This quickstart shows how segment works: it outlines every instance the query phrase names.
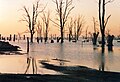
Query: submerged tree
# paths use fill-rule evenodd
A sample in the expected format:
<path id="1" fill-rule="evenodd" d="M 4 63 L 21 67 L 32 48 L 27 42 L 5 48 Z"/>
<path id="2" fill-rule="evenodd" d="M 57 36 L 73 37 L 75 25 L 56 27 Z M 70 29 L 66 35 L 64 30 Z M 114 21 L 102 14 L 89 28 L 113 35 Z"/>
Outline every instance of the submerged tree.
<path id="1" fill-rule="evenodd" d="M 94 46 L 98 45 L 97 44 L 97 40 L 99 33 L 96 27 L 97 23 L 97 22 L 93 16 L 94 29 L 94 31 L 92 41 Z"/>
<path id="2" fill-rule="evenodd" d="M 44 28 L 45 32 L 45 44 L 47 42 L 48 38 L 49 26 L 50 17 L 50 13 L 49 10 L 47 14 L 46 15 L 43 11 L 43 15 L 42 19 L 45 25 L 45 30 Z"/>
<path id="3" fill-rule="evenodd" d="M 78 40 L 80 35 L 81 35 L 83 29 L 84 23 L 84 17 L 82 16 L 78 16 L 77 19 L 74 20 L 74 30 L 75 40 L 77 41 Z"/>
<path id="4" fill-rule="evenodd" d="M 64 41 L 64 28 L 67 20 L 70 13 L 73 9 L 75 7 L 70 6 L 72 5 L 72 0 L 53 0 L 53 1 L 56 5 L 57 9 L 56 10 L 58 17 L 60 30 L 61 36 L 61 43 L 65 42 Z M 56 24 L 57 24 L 57 23 L 56 22 Z"/>
<path id="5" fill-rule="evenodd" d="M 106 8 L 106 4 L 113 2 L 115 0 L 107 0 L 109 1 L 103 0 L 99 0 L 99 17 L 100 29 L 102 37 L 102 56 L 104 56 L 104 52 L 105 48 L 104 50 L 105 46 L 105 29 L 109 19 L 111 15 L 108 16 L 105 22 L 105 13 L 106 9 L 104 8 Z M 104 71 L 104 66 L 102 66 L 101 71 Z"/>
<path id="6" fill-rule="evenodd" d="M 41 25 L 40 21 L 38 21 L 36 31 L 37 29 L 37 37 L 41 38 L 42 36 L 42 23 Z"/>
<path id="7" fill-rule="evenodd" d="M 68 24 L 69 36 L 69 42 L 72 40 L 73 36 L 73 19 L 71 18 L 70 22 Z"/>
<path id="8" fill-rule="evenodd" d="M 43 12 L 44 8 L 40 11 L 39 10 L 39 2 L 41 1 L 37 1 L 36 4 L 33 4 L 32 12 L 28 12 L 30 11 L 26 8 L 26 6 L 23 7 L 23 11 L 24 10 L 26 14 L 23 15 L 23 19 L 20 21 L 24 21 L 28 23 L 29 30 L 31 38 L 30 40 L 32 44 L 33 42 L 33 37 L 35 33 L 35 27 L 39 13 Z M 33 13 L 32 14 L 32 15 L 29 14 Z"/>
<path id="9" fill-rule="evenodd" d="M 115 0 L 107 0 L 109 1 L 103 0 L 99 0 L 99 17 L 100 29 L 102 37 L 102 51 L 104 54 L 105 41 L 105 29 L 109 19 L 111 16 L 111 15 L 108 16 L 105 22 L 105 18 L 106 8 L 106 4 L 107 4 L 114 1 Z"/>

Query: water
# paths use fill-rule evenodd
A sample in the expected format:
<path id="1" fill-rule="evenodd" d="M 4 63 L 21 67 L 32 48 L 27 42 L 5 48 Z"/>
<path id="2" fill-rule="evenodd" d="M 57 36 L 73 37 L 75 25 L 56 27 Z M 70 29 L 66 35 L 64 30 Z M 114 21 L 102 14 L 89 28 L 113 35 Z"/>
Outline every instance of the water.
<path id="1" fill-rule="evenodd" d="M 72 43 L 66 42 L 64 44 L 56 43 L 56 42 L 52 44 L 53 43 L 46 43 L 48 44 L 40 43 L 41 44 L 34 43 L 30 45 L 30 51 L 29 55 L 30 57 L 35 59 L 37 66 L 37 73 L 42 74 L 58 74 L 60 73 L 50 70 L 48 70 L 44 68 L 42 68 L 42 66 L 39 62 L 42 60 L 47 60 L 51 62 L 48 62 L 57 65 L 62 65 L 69 66 L 80 65 L 85 66 L 96 69 L 99 69 L 101 65 L 101 62 L 104 61 L 105 67 L 105 71 L 109 71 L 120 72 L 120 63 L 119 65 L 120 57 L 120 43 L 116 43 L 118 42 L 114 41 L 114 51 L 112 52 L 108 52 L 106 47 L 104 58 L 101 55 L 101 47 L 99 47 L 95 50 L 94 50 L 91 42 L 87 43 L 81 44 L 81 41 L 80 41 L 76 43 Z M 16 54 L 14 55 L 0 55 L 0 72 L 3 73 L 25 73 L 26 69 L 28 65 L 27 63 L 27 59 L 28 55 L 27 54 L 21 55 Z M 21 41 L 17 42 L 9 42 L 14 45 L 19 45 L 23 51 L 22 52 L 22 53 L 26 52 L 26 41 Z M 71 62 L 61 62 L 53 60 L 51 60 L 56 58 L 61 59 L 62 59 L 70 61 Z M 32 72 L 32 63 L 31 63 L 29 68 L 27 72 L 27 73 L 31 74 Z"/>

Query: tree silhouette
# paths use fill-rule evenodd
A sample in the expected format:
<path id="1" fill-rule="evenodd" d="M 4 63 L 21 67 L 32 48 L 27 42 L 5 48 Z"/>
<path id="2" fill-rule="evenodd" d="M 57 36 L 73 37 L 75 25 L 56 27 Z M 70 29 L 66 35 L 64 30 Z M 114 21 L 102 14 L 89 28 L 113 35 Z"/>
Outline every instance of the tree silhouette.
<path id="1" fill-rule="evenodd" d="M 95 18 L 93 17 L 94 29 L 94 31 L 92 41 L 94 46 L 98 45 L 97 44 L 97 40 L 99 33 L 98 29 L 96 28 L 97 24 L 97 22 Z"/>
<path id="2" fill-rule="evenodd" d="M 26 14 L 23 15 L 23 19 L 20 21 L 24 21 L 28 23 L 29 30 L 31 38 L 30 39 L 31 43 L 33 43 L 33 37 L 35 33 L 35 27 L 39 13 L 44 12 L 42 11 L 46 8 L 42 8 L 40 12 L 39 9 L 39 2 L 41 1 L 37 1 L 36 4 L 33 4 L 32 11 L 33 12 L 29 12 L 29 8 L 28 10 L 25 5 L 23 8 L 23 10 L 24 10 Z M 32 15 L 29 14 L 33 13 L 32 14 Z"/>
<path id="3" fill-rule="evenodd" d="M 71 17 L 71 19 L 67 26 L 69 31 L 69 42 L 72 40 L 73 36 L 73 19 Z"/>
<path id="4" fill-rule="evenodd" d="M 56 10 L 58 16 L 59 24 L 55 23 L 55 24 L 59 25 L 60 29 L 61 37 L 61 43 L 65 42 L 64 41 L 64 28 L 67 20 L 70 13 L 73 9 L 75 7 L 70 6 L 72 5 L 72 0 L 53 0 L 53 1 L 56 5 L 57 9 Z"/>
<path id="5" fill-rule="evenodd" d="M 113 2 L 115 0 L 107 0 L 109 1 L 103 0 L 99 0 L 99 17 L 100 29 L 102 37 L 102 54 L 104 57 L 104 52 L 105 48 L 104 50 L 105 46 L 105 29 L 109 19 L 111 15 L 108 16 L 106 20 L 105 22 L 105 20 L 106 6 L 106 4 Z M 101 71 L 104 71 L 104 65 L 101 69 Z"/>
<path id="6" fill-rule="evenodd" d="M 74 20 L 74 27 L 75 39 L 77 41 L 82 32 L 84 24 L 84 17 L 79 15 L 77 18 L 77 19 Z"/>
<path id="7" fill-rule="evenodd" d="M 42 23 L 41 25 L 40 21 L 38 21 L 36 31 L 37 29 L 37 37 L 41 38 L 42 36 L 42 29 L 43 31 L 42 27 Z"/>
<path id="8" fill-rule="evenodd" d="M 106 20 L 105 22 L 105 20 L 106 6 L 106 4 L 113 2 L 115 0 L 107 0 L 109 1 L 103 0 L 99 0 L 99 17 L 100 29 L 102 37 L 102 51 L 104 54 L 105 41 L 105 29 L 109 19 L 111 16 L 111 15 L 108 16 Z"/>
<path id="9" fill-rule="evenodd" d="M 49 10 L 47 14 L 46 15 L 43 11 L 43 15 L 42 19 L 45 25 L 45 44 L 47 42 L 48 38 L 49 26 L 50 17 L 50 13 Z"/>

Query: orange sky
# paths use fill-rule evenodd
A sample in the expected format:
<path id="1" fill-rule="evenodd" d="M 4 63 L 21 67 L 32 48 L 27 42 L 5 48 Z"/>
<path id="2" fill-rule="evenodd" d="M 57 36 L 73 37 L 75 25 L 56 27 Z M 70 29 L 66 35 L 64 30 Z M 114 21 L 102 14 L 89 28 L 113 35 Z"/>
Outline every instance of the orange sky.
<path id="1" fill-rule="evenodd" d="M 30 8 L 32 7 L 32 3 L 36 0 L 0 0 L 0 33 L 3 35 L 7 35 L 16 33 L 25 31 L 27 29 L 26 24 L 22 22 L 18 22 L 19 20 L 22 16 L 23 12 L 22 11 L 18 11 L 25 5 L 28 6 Z M 93 24 L 92 19 L 93 15 L 97 20 L 98 12 L 98 6 L 96 1 L 98 0 L 73 0 L 73 7 L 75 4 L 75 7 L 73 11 L 71 13 L 72 17 L 76 17 L 74 16 L 81 14 L 84 16 L 85 16 L 86 26 L 89 26 L 89 31 L 93 31 Z M 118 35 L 118 34 L 120 31 L 120 22 L 119 24 L 120 16 L 120 0 L 116 0 L 112 3 L 107 5 L 106 9 L 107 9 L 106 15 L 108 16 L 110 14 L 112 15 L 107 26 L 107 29 L 110 29 L 111 34 L 113 34 Z M 44 4 L 47 3 L 49 7 L 48 8 L 52 13 L 51 18 L 54 19 L 53 12 L 55 9 L 55 4 L 51 1 L 53 0 L 42 0 L 40 1 Z M 57 26 L 56 29 L 52 30 L 54 29 L 50 28 L 50 31 L 56 31 L 57 33 Z M 52 26 L 49 27 L 53 27 L 53 25 L 51 24 Z"/>

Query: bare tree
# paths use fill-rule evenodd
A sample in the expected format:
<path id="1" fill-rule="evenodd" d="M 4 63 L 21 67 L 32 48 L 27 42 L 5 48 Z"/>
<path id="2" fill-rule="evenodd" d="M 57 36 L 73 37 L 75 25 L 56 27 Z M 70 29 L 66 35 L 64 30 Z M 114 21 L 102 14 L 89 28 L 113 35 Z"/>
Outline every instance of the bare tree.
<path id="1" fill-rule="evenodd" d="M 72 40 L 73 36 L 73 21 L 72 17 L 69 23 L 68 23 L 69 35 L 69 42 Z"/>
<path id="2" fill-rule="evenodd" d="M 98 29 L 96 28 L 97 24 L 97 22 L 95 18 L 93 17 L 94 30 L 92 41 L 94 46 L 98 45 L 97 44 L 97 40 L 99 33 Z"/>
<path id="3" fill-rule="evenodd" d="M 84 17 L 82 16 L 78 16 L 77 19 L 74 20 L 74 30 L 75 40 L 77 41 L 82 32 L 85 21 L 84 23 Z"/>
<path id="4" fill-rule="evenodd" d="M 56 5 L 57 9 L 56 10 L 58 17 L 60 30 L 61 36 L 61 43 L 65 42 L 64 41 L 64 30 L 65 24 L 71 11 L 72 11 L 74 7 L 70 6 L 72 5 L 72 0 L 53 0 L 53 1 Z"/>
<path id="5" fill-rule="evenodd" d="M 88 25 L 86 28 L 85 35 L 86 33 L 85 39 L 88 39 Z"/>
<path id="6" fill-rule="evenodd" d="M 109 35 L 111 30 L 109 29 L 107 29 L 106 32 L 106 36 L 108 36 Z"/>
<path id="7" fill-rule="evenodd" d="M 98 27 L 97 29 L 98 24 L 98 20 L 97 22 L 94 16 L 93 18 L 93 22 L 94 28 L 94 33 L 97 33 L 98 31 Z"/>
<path id="8" fill-rule="evenodd" d="M 99 17 L 100 29 L 102 36 L 102 52 L 104 52 L 105 42 L 105 29 L 109 19 L 111 15 L 108 16 L 106 20 L 105 22 L 105 12 L 106 14 L 105 10 L 106 11 L 105 7 L 106 9 L 106 4 L 113 2 L 115 0 L 107 0 L 109 1 L 103 0 L 99 0 Z"/>
<path id="9" fill-rule="evenodd" d="M 37 1 L 36 4 L 33 4 L 32 11 L 32 15 L 29 14 L 31 14 L 27 8 L 26 7 L 25 5 L 23 8 L 23 9 L 25 12 L 24 16 L 23 14 L 23 19 L 20 21 L 24 21 L 28 23 L 28 25 L 30 33 L 31 39 L 30 38 L 32 44 L 33 42 L 33 37 L 35 33 L 35 27 L 36 23 L 39 13 L 43 12 L 44 8 L 40 11 L 39 10 L 39 2 L 41 1 Z"/>
<path id="10" fill-rule="evenodd" d="M 105 46 L 105 29 L 109 19 L 111 15 L 108 16 L 105 22 L 105 15 L 106 11 L 105 13 L 106 9 L 106 4 L 113 2 L 115 0 L 107 0 L 109 1 L 103 0 L 99 0 L 99 19 L 100 27 L 102 38 L 102 57 L 104 57 L 104 52 L 105 48 L 104 50 Z M 103 66 L 99 69 L 102 71 L 104 71 L 104 64 L 102 60 L 101 66 Z"/>
<path id="11" fill-rule="evenodd" d="M 40 39 L 42 36 L 42 24 L 40 24 L 40 21 L 38 21 L 36 31 L 37 29 L 37 35 Z"/>
<path id="12" fill-rule="evenodd" d="M 47 14 L 46 15 L 43 11 L 43 15 L 42 19 L 45 25 L 45 44 L 47 42 L 48 38 L 49 26 L 50 17 L 50 13 L 49 10 Z"/>

